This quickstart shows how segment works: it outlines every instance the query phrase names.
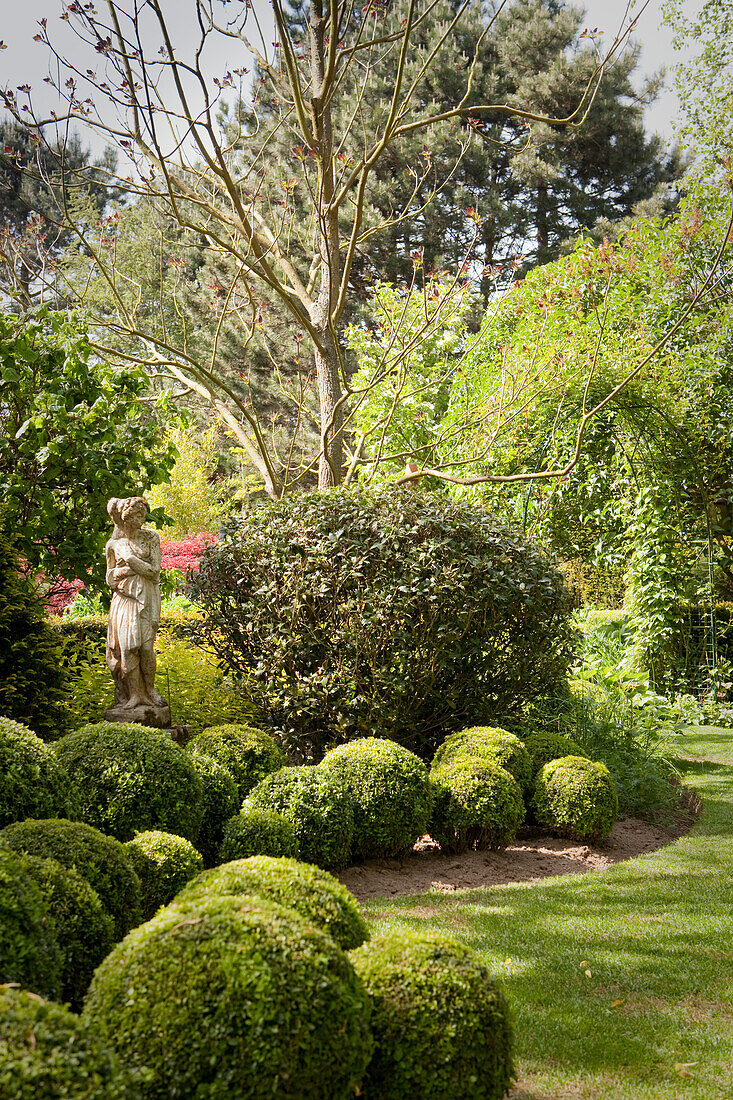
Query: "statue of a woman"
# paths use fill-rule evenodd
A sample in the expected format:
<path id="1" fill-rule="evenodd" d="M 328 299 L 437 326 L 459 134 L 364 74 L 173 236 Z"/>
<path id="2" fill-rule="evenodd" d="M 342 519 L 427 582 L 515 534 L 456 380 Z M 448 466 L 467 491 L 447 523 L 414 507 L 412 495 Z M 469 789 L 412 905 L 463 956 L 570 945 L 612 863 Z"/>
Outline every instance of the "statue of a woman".
<path id="1" fill-rule="evenodd" d="M 142 497 L 111 498 L 106 509 L 115 523 L 114 531 L 106 546 L 106 582 L 114 590 L 109 613 L 106 658 L 115 683 L 115 705 L 107 710 L 106 716 L 109 721 L 134 721 L 157 727 L 170 727 L 170 707 L 154 687 L 156 667 L 154 643 L 160 620 L 160 580 L 161 558 L 160 541 L 156 532 L 142 527 L 149 508 Z"/>

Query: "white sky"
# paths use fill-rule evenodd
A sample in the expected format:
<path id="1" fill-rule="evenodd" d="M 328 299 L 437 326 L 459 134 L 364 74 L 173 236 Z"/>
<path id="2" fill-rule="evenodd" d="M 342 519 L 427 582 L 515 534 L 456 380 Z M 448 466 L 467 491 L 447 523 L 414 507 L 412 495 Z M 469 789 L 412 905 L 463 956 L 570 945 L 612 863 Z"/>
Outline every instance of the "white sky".
<path id="1" fill-rule="evenodd" d="M 68 25 L 58 22 L 58 15 L 62 9 L 59 0 L 0 0 L 0 37 L 8 47 L 0 53 L 0 84 L 15 87 L 20 83 L 32 84 L 36 106 L 45 109 L 51 104 L 45 96 L 48 90 L 42 81 L 48 70 L 48 58 L 46 46 L 32 41 L 39 19 L 46 17 L 54 41 L 69 43 L 73 47 Z M 662 0 L 651 0 L 639 20 L 636 40 L 643 46 L 640 71 L 647 75 L 666 65 L 668 69 L 667 87 L 656 104 L 648 111 L 647 124 L 649 129 L 671 140 L 678 102 L 671 88 L 671 70 L 676 60 L 669 29 L 664 26 L 661 15 Z M 597 27 L 604 32 L 606 42 L 611 42 L 627 10 L 627 0 L 585 0 L 588 27 Z M 191 7 L 185 0 L 163 0 L 163 9 L 170 9 L 172 25 L 182 45 L 188 36 L 183 14 Z M 228 67 L 250 65 L 250 60 L 231 56 L 222 59 L 221 72 Z M 254 0 L 254 8 L 265 18 L 269 17 L 269 3 L 265 0 Z M 694 8 L 694 0 L 684 0 Z M 637 0 L 637 11 L 643 1 Z M 580 7 L 584 0 L 575 0 Z"/>

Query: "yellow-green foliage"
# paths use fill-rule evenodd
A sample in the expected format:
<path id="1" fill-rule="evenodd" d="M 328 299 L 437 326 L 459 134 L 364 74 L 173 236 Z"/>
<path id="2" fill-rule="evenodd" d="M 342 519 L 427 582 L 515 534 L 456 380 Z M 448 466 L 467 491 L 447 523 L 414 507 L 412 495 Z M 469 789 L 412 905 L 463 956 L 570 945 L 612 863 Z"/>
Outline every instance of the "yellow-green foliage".
<path id="1" fill-rule="evenodd" d="M 215 425 L 203 432 L 196 427 L 181 426 L 170 431 L 165 439 L 175 445 L 178 455 L 167 483 L 155 486 L 145 496 L 151 508 L 162 507 L 174 523 L 160 530 L 167 538 L 178 539 L 205 531 L 217 531 L 227 513 L 226 498 L 226 486 L 215 480 L 217 463 L 217 429 Z"/>

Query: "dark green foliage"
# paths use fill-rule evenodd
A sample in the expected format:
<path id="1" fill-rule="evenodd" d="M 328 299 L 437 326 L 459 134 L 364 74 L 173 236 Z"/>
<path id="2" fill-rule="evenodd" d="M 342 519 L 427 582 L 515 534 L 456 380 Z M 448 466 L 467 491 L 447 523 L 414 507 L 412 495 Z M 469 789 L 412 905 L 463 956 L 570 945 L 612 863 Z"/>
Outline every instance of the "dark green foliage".
<path id="1" fill-rule="evenodd" d="M 246 725 L 226 725 L 206 728 L 190 742 L 189 748 L 193 756 L 206 755 L 220 763 L 230 771 L 237 785 L 240 800 L 244 799 L 252 788 L 267 775 L 280 769 L 286 763 L 285 754 L 270 736 L 262 730 Z"/>
<path id="2" fill-rule="evenodd" d="M 75 869 L 96 891 L 105 910 L 113 917 L 115 938 L 119 939 L 140 920 L 141 895 L 140 883 L 124 846 L 116 840 L 85 824 L 58 819 L 29 820 L 8 826 L 0 834 L 0 846 L 5 849 L 56 860 L 64 867 Z"/>
<path id="3" fill-rule="evenodd" d="M 131 839 L 139 830 L 160 829 L 193 839 L 198 835 L 203 813 L 201 781 L 188 755 L 174 743 L 166 732 L 131 723 L 98 722 L 86 725 L 61 739 L 56 746 L 57 756 L 70 775 L 78 803 L 78 818 L 123 841 Z"/>
<path id="4" fill-rule="evenodd" d="M 283 815 L 263 808 L 245 806 L 239 814 L 232 817 L 225 825 L 223 839 L 218 851 L 218 860 L 220 864 L 253 856 L 297 856 L 300 852 L 294 823 Z"/>
<path id="5" fill-rule="evenodd" d="M 438 749 L 433 760 L 433 767 L 465 759 L 479 759 L 488 761 L 506 769 L 516 780 L 525 796 L 531 792 L 532 784 L 532 767 L 529 755 L 523 742 L 517 735 L 499 728 L 485 727 L 474 727 L 454 733 L 449 736 Z"/>
<path id="6" fill-rule="evenodd" d="M 56 636 L 44 617 L 44 609 L 29 579 L 20 574 L 16 545 L 4 530 L 8 519 L 4 507 L 0 512 L 0 714 L 23 721 L 47 737 L 57 736 L 64 723 L 62 678 L 60 664 L 61 647 Z M 0 484 L 0 499 L 4 498 Z"/>
<path id="7" fill-rule="evenodd" d="M 199 752 L 192 754 L 191 759 L 201 781 L 202 787 L 203 815 L 200 828 L 194 844 L 202 856 L 206 867 L 216 865 L 218 849 L 223 837 L 225 825 L 238 810 L 240 802 L 237 786 L 230 770 L 212 758 Z"/>
<path id="8" fill-rule="evenodd" d="M 204 872 L 186 886 L 176 900 L 190 902 L 213 895 L 251 895 L 260 897 L 296 911 L 307 921 L 329 935 L 344 951 L 359 946 L 369 938 L 369 932 L 356 900 L 350 892 L 329 873 L 317 867 L 293 859 L 256 856 L 248 859 L 234 861 Z"/>
<path id="9" fill-rule="evenodd" d="M 71 786 L 68 775 L 57 759 L 52 749 L 46 745 L 27 727 L 9 718 L 0 717 L 0 827 L 25 818 L 69 813 L 72 809 Z"/>
<path id="10" fill-rule="evenodd" d="M 145 1092 L 139 1080 L 123 1068 L 111 1048 L 104 1046 L 87 1023 L 60 1005 L 46 1002 L 26 991 L 0 987 L 0 1096 L 5 1100 L 144 1100 Z"/>
<path id="11" fill-rule="evenodd" d="M 533 809 L 538 822 L 563 836 L 584 840 L 595 840 L 608 835 L 618 815 L 618 803 L 615 785 L 608 769 L 604 764 L 578 756 L 569 756 L 554 760 L 544 766 L 537 775 Z"/>
<path id="12" fill-rule="evenodd" d="M 433 808 L 430 829 L 431 835 L 445 852 L 460 852 L 470 848 L 504 848 L 512 841 L 525 816 L 525 809 L 520 788 L 513 776 L 503 768 L 489 760 L 466 758 L 451 761 L 434 769 L 430 774 L 433 788 Z"/>
<path id="13" fill-rule="evenodd" d="M 350 491 L 298 494 L 252 511 L 229 526 L 225 537 L 208 547 L 190 590 L 206 611 L 201 633 L 223 661 L 246 678 L 246 690 L 291 752 L 317 760 L 335 742 L 371 734 L 397 740 L 428 760 L 446 731 L 520 711 L 527 697 L 545 694 L 565 678 L 571 652 L 570 596 L 559 573 L 535 547 L 499 526 L 493 517 L 472 503 L 447 503 L 413 489 L 372 493 Z"/>
<path id="14" fill-rule="evenodd" d="M 354 967 L 365 984 L 372 1001 L 372 1029 L 376 1048 L 363 1086 L 367 1100 L 404 1100 L 415 1097 L 427 1100 L 502 1100 L 514 1079 L 512 1055 L 513 1040 L 507 1003 L 481 959 L 467 946 L 453 937 L 401 928 L 396 932 L 376 937 L 350 954 Z"/>
<path id="15" fill-rule="evenodd" d="M 569 737 L 548 731 L 532 733 L 525 739 L 525 746 L 531 760 L 533 776 L 537 774 L 544 765 L 555 759 L 567 756 L 585 756 L 579 745 Z"/>
<path id="16" fill-rule="evenodd" d="M 261 899 L 229 896 L 171 905 L 117 946 L 96 972 L 84 1012 L 103 1039 L 113 1042 L 126 1064 L 153 1071 L 145 1100 L 200 1096 L 212 1100 L 270 1100 L 280 1096 L 295 1100 L 352 1100 L 372 1051 L 367 995 L 345 955 L 332 939 L 290 910 Z"/>
<path id="17" fill-rule="evenodd" d="M 16 983 L 40 995 L 57 998 L 60 992 L 62 956 L 57 940 L 55 927 L 46 897 L 36 881 L 27 857 L 16 853 L 0 850 L 0 983 Z"/>
<path id="18" fill-rule="evenodd" d="M 354 800 L 354 826 L 352 853 L 356 859 L 396 856 L 408 849 L 427 831 L 431 805 L 431 796 L 428 772 L 421 760 L 408 750 L 392 742 L 376 738 L 365 738 L 336 747 L 328 753 L 320 766 L 325 771 L 337 775 L 350 791 Z"/>
<path id="19" fill-rule="evenodd" d="M 308 863 L 313 863 L 328 870 L 337 871 L 348 864 L 354 830 L 354 802 L 349 792 L 348 785 L 342 777 L 313 766 L 285 767 L 267 777 L 255 787 L 243 804 L 243 810 L 258 809 L 279 813 L 294 824 L 299 858 Z"/>
<path id="20" fill-rule="evenodd" d="M 72 868 L 63 867 L 57 860 L 25 855 L 24 864 L 29 874 L 41 889 L 54 923 L 57 941 L 62 955 L 60 999 L 79 1012 L 95 969 L 112 948 L 114 941 L 114 920 L 104 909 L 97 893 L 81 875 Z"/>
<path id="21" fill-rule="evenodd" d="M 186 883 L 202 871 L 203 867 L 202 857 L 189 841 L 181 837 L 159 831 L 148 831 L 138 835 L 124 846 L 141 883 L 142 899 L 142 915 L 144 920 L 150 919 L 160 907 L 169 903 Z"/>

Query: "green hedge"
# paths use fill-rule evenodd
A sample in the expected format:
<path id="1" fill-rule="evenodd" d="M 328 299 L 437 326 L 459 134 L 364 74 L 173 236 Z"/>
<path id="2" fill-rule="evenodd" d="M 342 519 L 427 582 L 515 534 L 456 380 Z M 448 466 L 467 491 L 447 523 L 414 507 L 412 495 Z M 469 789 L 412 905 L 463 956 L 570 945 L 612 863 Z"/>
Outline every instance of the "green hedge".
<path id="1" fill-rule="evenodd" d="M 320 868 L 292 859 L 257 856 L 224 864 L 214 869 L 205 871 L 183 888 L 177 900 L 181 902 L 191 902 L 214 895 L 248 895 L 257 896 L 294 910 L 329 936 L 345 950 L 359 946 L 369 938 L 369 932 L 356 899 L 335 877 Z"/>
<path id="2" fill-rule="evenodd" d="M 179 836 L 155 830 L 140 833 L 124 846 L 141 884 L 143 902 L 142 907 L 142 919 L 149 919 L 162 906 L 168 904 L 185 884 L 203 870 L 203 861 L 200 854 L 189 841 Z"/>
<path id="3" fill-rule="evenodd" d="M 433 808 L 430 829 L 431 835 L 446 853 L 457 853 L 470 848 L 504 848 L 513 841 L 525 815 L 525 809 L 520 788 L 513 776 L 506 770 L 488 760 L 467 758 L 459 758 L 434 768 L 431 773 L 433 788 Z"/>
<path id="4" fill-rule="evenodd" d="M 446 936 L 404 929 L 377 937 L 349 954 L 357 972 L 364 982 L 372 1000 L 372 1030 L 376 1048 L 367 1072 L 363 1090 L 367 1100 L 407 1100 L 412 1097 L 427 1100 L 502 1100 L 514 1080 L 512 1053 L 513 1042 L 507 1002 L 478 956 L 461 941 Z"/>
<path id="5" fill-rule="evenodd" d="M 37 994 L 56 999 L 60 994 L 63 957 L 57 940 L 55 926 L 48 901 L 36 880 L 29 860 L 21 854 L 0 849 L 0 987 L 5 983 L 16 983 Z"/>
<path id="6" fill-rule="evenodd" d="M 594 763 L 583 757 L 570 756 L 554 760 L 544 766 L 537 775 L 533 807 L 538 822 L 563 836 L 583 840 L 596 840 L 608 835 L 618 815 L 618 802 L 615 784 L 607 767 L 601 763 Z"/>
<path id="7" fill-rule="evenodd" d="M 465 759 L 476 759 L 485 760 L 504 768 L 515 778 L 524 796 L 531 794 L 533 783 L 532 765 L 524 742 L 515 734 L 496 727 L 471 727 L 450 735 L 437 750 L 433 762 L 434 767 Z"/>
<path id="8" fill-rule="evenodd" d="M 84 1012 L 103 1040 L 113 1043 L 127 1066 L 151 1071 L 146 1100 L 199 1096 L 211 1100 L 268 1100 L 285 1096 L 297 1100 L 352 1100 L 372 1051 L 367 995 L 346 956 L 330 937 L 310 926 L 297 913 L 259 898 L 216 897 L 172 905 L 129 935 L 97 969 Z"/>
<path id="9" fill-rule="evenodd" d="M 286 761 L 284 752 L 266 732 L 247 725 L 226 725 L 206 728 L 189 743 L 188 749 L 193 756 L 204 755 L 215 760 L 230 771 L 237 785 L 240 800 L 245 798 L 261 779 L 283 767 Z"/>
<path id="10" fill-rule="evenodd" d="M 577 756 L 582 757 L 586 756 L 578 744 L 569 737 L 558 733 L 548 732 L 536 732 L 529 735 L 525 741 L 525 746 L 531 760 L 533 776 L 537 775 L 544 765 L 556 759 L 568 756 Z"/>
<path id="11" fill-rule="evenodd" d="M 203 796 L 201 780 L 188 755 L 172 741 L 168 733 L 133 723 L 90 723 L 60 739 L 55 746 L 57 758 L 69 773 L 77 803 L 77 813 L 80 819 L 122 841 L 130 840 L 139 830 L 160 829 L 193 840 L 197 836 L 203 816 Z"/>
<path id="12" fill-rule="evenodd" d="M 277 857 L 282 856 L 297 856 L 300 850 L 294 822 L 279 813 L 262 808 L 246 806 L 239 814 L 234 816 L 226 823 L 221 844 L 218 851 L 218 863 L 223 864 L 257 855 Z"/>
<path id="13" fill-rule="evenodd" d="M 27 817 L 39 817 L 70 814 L 73 808 L 71 784 L 68 776 L 51 749 L 25 725 L 5 717 L 0 717 L 0 828 L 15 821 L 20 821 Z"/>
<path id="14" fill-rule="evenodd" d="M 105 910 L 113 918 L 115 938 L 119 939 L 141 919 L 141 886 L 123 844 L 88 825 L 59 819 L 29 820 L 10 825 L 0 832 L 0 847 L 7 850 L 57 860 L 63 867 L 75 869 L 96 891 Z"/>
<path id="15" fill-rule="evenodd" d="M 192 754 L 191 759 L 201 781 L 203 812 L 201 823 L 194 845 L 200 853 L 207 867 L 215 865 L 219 861 L 218 854 L 226 824 L 237 812 L 241 802 L 235 780 L 228 768 L 205 754 Z"/>

